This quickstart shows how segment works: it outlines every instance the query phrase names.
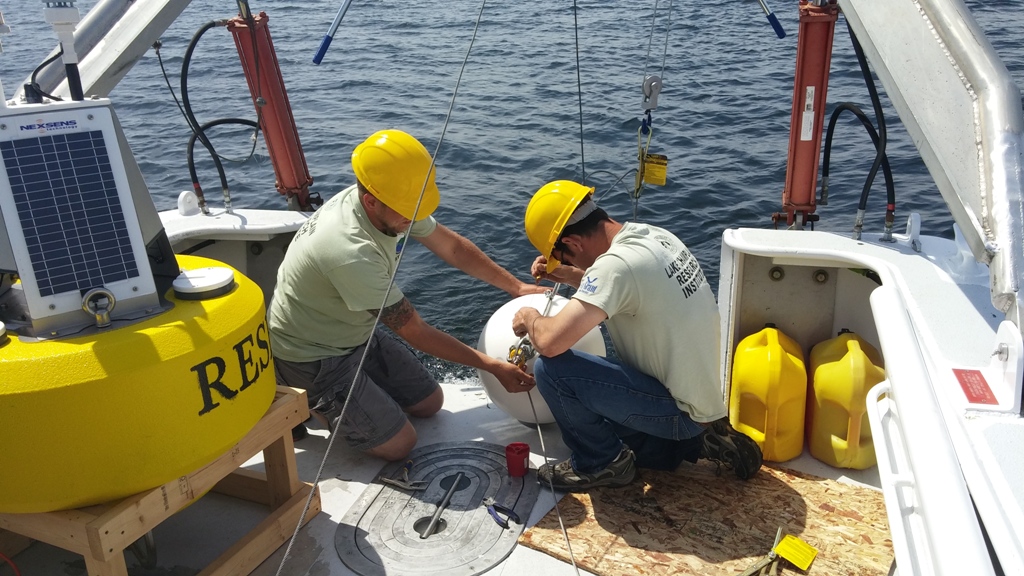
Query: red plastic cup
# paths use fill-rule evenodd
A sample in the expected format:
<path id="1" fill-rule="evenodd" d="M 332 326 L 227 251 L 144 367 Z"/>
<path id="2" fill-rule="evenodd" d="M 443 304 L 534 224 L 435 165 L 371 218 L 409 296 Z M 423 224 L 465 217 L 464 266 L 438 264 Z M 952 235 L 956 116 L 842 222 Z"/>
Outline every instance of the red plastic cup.
<path id="1" fill-rule="evenodd" d="M 507 445 L 505 450 L 508 472 L 511 477 L 520 477 L 524 476 L 529 468 L 528 460 L 530 452 L 530 448 L 528 444 L 520 442 L 515 442 Z"/>

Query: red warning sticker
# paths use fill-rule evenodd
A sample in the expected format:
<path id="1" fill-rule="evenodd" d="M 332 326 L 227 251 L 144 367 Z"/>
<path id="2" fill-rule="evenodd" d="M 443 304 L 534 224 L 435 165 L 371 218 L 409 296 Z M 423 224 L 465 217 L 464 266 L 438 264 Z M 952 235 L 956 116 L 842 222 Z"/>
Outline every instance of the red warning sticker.
<path id="1" fill-rule="evenodd" d="M 958 380 L 963 391 L 969 402 L 973 404 L 981 404 L 996 405 L 998 402 L 980 370 L 952 369 Z"/>

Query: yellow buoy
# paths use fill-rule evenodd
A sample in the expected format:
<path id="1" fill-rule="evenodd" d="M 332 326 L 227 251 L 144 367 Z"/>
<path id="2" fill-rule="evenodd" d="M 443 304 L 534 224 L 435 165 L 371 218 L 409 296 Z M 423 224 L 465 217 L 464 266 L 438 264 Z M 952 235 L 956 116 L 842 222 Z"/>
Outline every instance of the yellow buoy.
<path id="1" fill-rule="evenodd" d="M 799 456 L 803 450 L 807 379 L 801 347 L 797 343 L 771 325 L 741 340 L 735 351 L 731 383 L 729 414 L 731 426 L 758 442 L 766 461 L 782 462 Z"/>
<path id="2" fill-rule="evenodd" d="M 877 464 L 866 409 L 866 396 L 869 389 L 885 378 L 881 357 L 877 350 L 854 333 L 843 331 L 837 337 L 813 346 L 810 356 L 810 371 L 812 384 L 809 388 L 807 424 L 808 445 L 812 456 L 832 466 L 855 469 L 865 469 Z"/>
<path id="3" fill-rule="evenodd" d="M 10 331 L 0 350 L 0 513 L 46 512 L 105 502 L 156 487 L 209 463 L 239 441 L 265 413 L 274 398 L 275 382 L 262 291 L 254 282 L 235 272 L 236 285 L 228 293 L 205 300 L 180 300 L 169 290 L 166 296 L 174 308 L 142 321 L 84 337 L 25 343 Z M 178 265 L 184 270 L 224 265 L 204 258 L 178 255 Z"/>

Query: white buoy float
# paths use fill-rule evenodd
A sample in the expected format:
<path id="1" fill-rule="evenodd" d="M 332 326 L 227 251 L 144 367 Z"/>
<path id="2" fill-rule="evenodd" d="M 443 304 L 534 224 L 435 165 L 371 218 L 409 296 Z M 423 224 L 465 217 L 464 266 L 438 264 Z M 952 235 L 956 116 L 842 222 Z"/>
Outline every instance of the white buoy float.
<path id="1" fill-rule="evenodd" d="M 541 294 L 533 294 L 519 297 L 508 302 L 494 312 L 484 327 L 476 349 L 492 357 L 507 359 L 510 347 L 519 341 L 512 329 L 512 321 L 516 312 L 524 307 L 531 307 L 543 312 L 548 303 L 548 296 Z M 545 424 L 555 422 L 554 417 L 541 395 L 535 390 L 529 393 L 509 393 L 491 373 L 481 370 L 477 371 L 490 401 L 512 417 L 526 424 Z M 584 352 L 604 357 L 606 350 L 603 337 L 599 327 L 595 327 L 585 335 L 571 348 Z M 567 304 L 570 299 L 555 295 L 547 315 L 552 317 Z M 526 371 L 532 374 L 536 357 L 527 362 Z M 531 397 L 535 409 L 531 409 Z"/>

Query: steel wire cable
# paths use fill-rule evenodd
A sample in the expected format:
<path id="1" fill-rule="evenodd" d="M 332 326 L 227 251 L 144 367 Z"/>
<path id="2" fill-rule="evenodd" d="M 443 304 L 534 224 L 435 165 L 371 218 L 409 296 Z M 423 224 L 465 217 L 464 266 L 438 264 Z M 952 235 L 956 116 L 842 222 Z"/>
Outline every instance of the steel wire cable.
<path id="1" fill-rule="evenodd" d="M 481 4 L 470 42 L 454 87 L 447 114 L 425 178 L 423 182 L 411 220 L 415 222 L 429 181 L 429 177 L 435 166 L 437 154 L 443 142 L 445 134 L 451 118 L 460 83 L 475 41 L 486 4 L 485 0 Z M 275 576 L 280 576 L 310 507 L 328 458 L 338 434 L 334 432 L 336 426 L 332 425 L 329 441 L 313 482 L 314 489 L 310 491 Z M 377 315 L 371 328 L 371 336 L 379 324 L 406 251 L 402 250 L 399 254 L 387 289 Z M 368 344 L 364 349 L 339 416 L 335 419 L 335 423 L 342 422 L 348 408 L 356 380 L 362 371 L 370 346 Z"/>

